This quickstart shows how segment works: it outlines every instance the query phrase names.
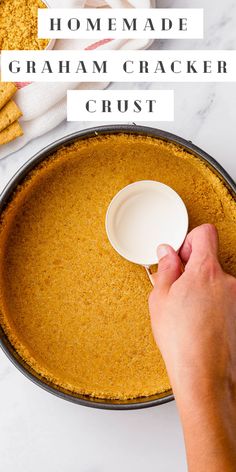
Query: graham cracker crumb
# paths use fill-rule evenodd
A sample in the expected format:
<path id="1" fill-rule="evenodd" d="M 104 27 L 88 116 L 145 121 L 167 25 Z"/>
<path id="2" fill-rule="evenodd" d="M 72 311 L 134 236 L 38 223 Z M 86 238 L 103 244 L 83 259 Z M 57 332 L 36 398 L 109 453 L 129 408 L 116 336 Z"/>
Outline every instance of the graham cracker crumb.
<path id="1" fill-rule="evenodd" d="M 0 50 L 40 50 L 45 49 L 49 41 L 48 39 L 38 39 L 37 26 L 37 12 L 38 8 L 47 8 L 44 2 L 40 0 L 0 0 Z"/>
<path id="2" fill-rule="evenodd" d="M 190 229 L 205 222 L 214 223 L 218 228 L 220 240 L 220 260 L 225 270 L 236 276 L 236 203 L 234 198 L 221 180 L 205 163 L 179 147 L 154 138 L 119 134 L 80 140 L 69 146 L 63 147 L 38 166 L 18 188 L 2 216 L 0 227 L 0 322 L 12 343 L 24 360 L 38 373 L 56 385 L 70 391 L 95 397 L 121 400 L 146 396 L 169 391 L 170 385 L 163 360 L 153 338 L 150 324 L 147 301 L 151 286 L 144 269 L 121 258 L 113 249 L 107 239 L 104 221 L 108 205 L 115 194 L 127 184 L 140 180 L 155 180 L 163 182 L 177 191 L 186 204 L 190 220 Z"/>

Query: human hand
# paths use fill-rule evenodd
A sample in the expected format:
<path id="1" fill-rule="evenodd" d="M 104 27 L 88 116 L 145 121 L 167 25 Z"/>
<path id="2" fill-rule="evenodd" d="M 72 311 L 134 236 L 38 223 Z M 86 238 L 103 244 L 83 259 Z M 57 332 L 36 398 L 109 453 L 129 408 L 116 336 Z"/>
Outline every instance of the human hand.
<path id="1" fill-rule="evenodd" d="M 158 250 L 160 261 L 158 267 L 158 273 L 154 275 L 154 288 L 150 296 L 149 304 L 153 334 L 164 358 L 183 424 L 187 445 L 191 444 L 190 450 L 194 450 L 198 428 L 200 424 L 205 425 L 204 432 L 199 428 L 199 434 L 205 445 L 210 437 L 215 436 L 218 445 L 220 433 L 221 443 L 228 443 L 228 432 L 236 427 L 236 279 L 223 272 L 217 257 L 218 245 L 218 236 L 215 227 L 207 224 L 194 229 L 187 237 L 179 255 L 169 246 L 160 246 Z M 203 468 L 199 466 L 190 470 L 221 470 L 236 470 L 236 456 L 231 469 L 230 457 L 226 468 L 220 469 L 218 461 L 215 469 L 211 468 L 204 463 Z M 193 435 L 194 444 L 188 438 Z M 190 462 L 194 464 L 196 457 Z M 192 458 L 193 452 L 188 452 Z M 209 427 L 213 428 L 209 434 Z"/>

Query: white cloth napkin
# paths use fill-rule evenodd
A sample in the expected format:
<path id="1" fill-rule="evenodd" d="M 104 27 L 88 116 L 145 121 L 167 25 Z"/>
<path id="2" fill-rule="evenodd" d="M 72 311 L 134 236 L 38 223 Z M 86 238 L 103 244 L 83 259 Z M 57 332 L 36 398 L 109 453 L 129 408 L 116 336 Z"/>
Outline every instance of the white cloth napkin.
<path id="1" fill-rule="evenodd" d="M 0 159 L 5 157 L 13 152 L 17 151 L 33 139 L 46 133 L 54 128 L 66 119 L 66 91 L 69 89 L 103 89 L 107 87 L 108 83 L 66 83 L 32 83 L 27 85 L 21 84 L 22 88 L 18 89 L 15 100 L 23 113 L 20 122 L 24 132 L 23 136 L 10 143 L 0 147 Z M 72 40 L 57 40 L 53 49 L 128 49 L 132 50 L 139 49 L 147 49 L 153 41 L 141 40 L 121 40 L 117 39 L 107 42 L 91 40 Z M 50 7 L 58 8 L 62 7 L 77 8 L 101 7 L 122 8 L 147 8 L 152 7 L 155 0 L 66 0 L 49 0 L 48 3 Z"/>

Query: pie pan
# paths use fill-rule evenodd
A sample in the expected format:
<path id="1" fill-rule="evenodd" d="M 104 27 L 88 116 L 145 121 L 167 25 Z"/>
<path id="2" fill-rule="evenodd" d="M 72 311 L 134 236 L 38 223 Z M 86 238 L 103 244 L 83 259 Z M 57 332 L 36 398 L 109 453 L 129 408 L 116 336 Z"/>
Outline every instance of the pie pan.
<path id="1" fill-rule="evenodd" d="M 123 133 L 130 135 L 139 135 L 148 136 L 176 144 L 205 162 L 220 178 L 233 196 L 236 197 L 236 184 L 218 162 L 192 143 L 165 131 L 133 124 L 134 125 L 112 125 L 95 127 L 76 132 L 60 139 L 46 147 L 28 160 L 26 164 L 21 167 L 13 177 L 5 188 L 0 196 L 0 214 L 8 204 L 17 186 L 23 181 L 30 171 L 45 159 L 62 146 L 66 146 L 71 144 L 75 141 L 105 135 Z M 72 393 L 53 384 L 37 373 L 23 360 L 12 346 L 0 325 L 0 345 L 7 356 L 18 369 L 28 378 L 42 388 L 51 393 L 71 402 L 82 405 L 97 408 L 117 410 L 127 410 L 150 407 L 166 403 L 174 399 L 172 391 L 170 390 L 164 393 L 135 399 L 122 401 L 116 400 L 106 400 Z"/>

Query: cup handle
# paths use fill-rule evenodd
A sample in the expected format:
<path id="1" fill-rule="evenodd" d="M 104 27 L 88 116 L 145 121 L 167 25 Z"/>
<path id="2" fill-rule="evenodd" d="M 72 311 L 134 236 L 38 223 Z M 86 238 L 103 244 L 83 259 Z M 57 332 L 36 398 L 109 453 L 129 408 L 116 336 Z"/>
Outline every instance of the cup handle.
<path id="1" fill-rule="evenodd" d="M 150 266 L 144 266 L 145 269 L 147 273 L 149 279 L 152 285 L 154 286 L 154 282 L 152 272 L 151 274 Z"/>

